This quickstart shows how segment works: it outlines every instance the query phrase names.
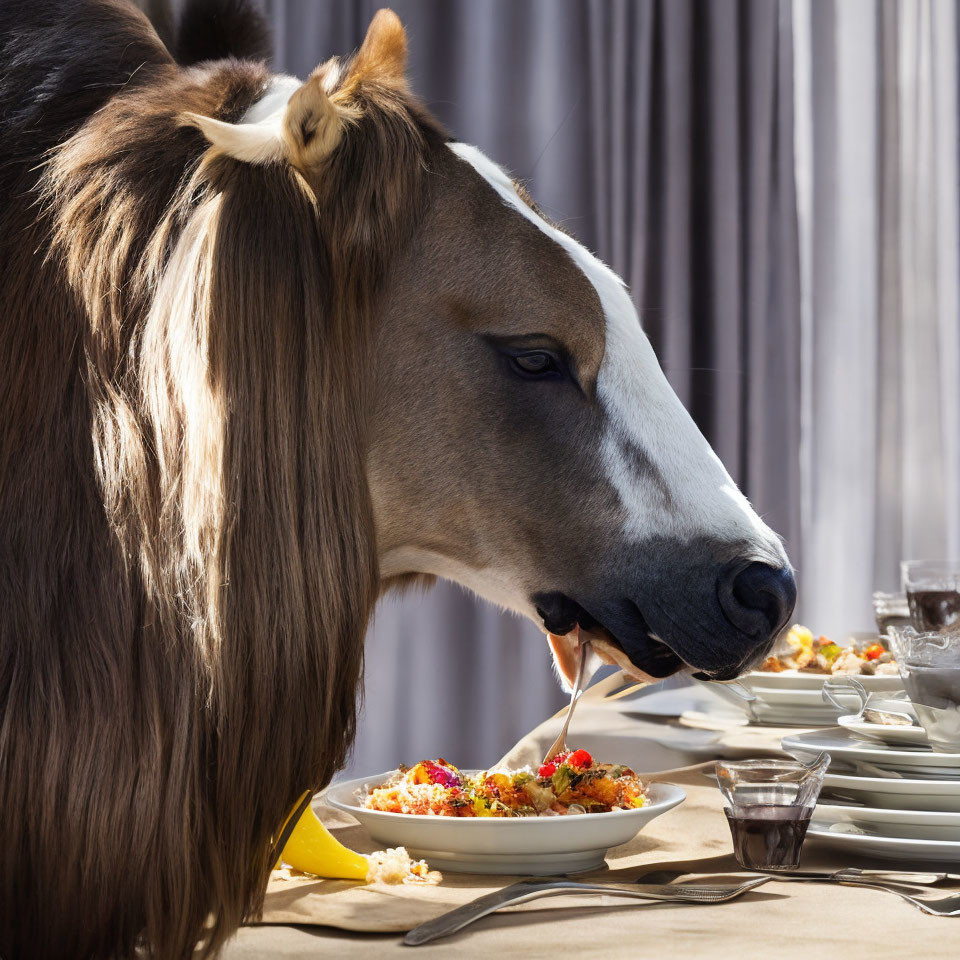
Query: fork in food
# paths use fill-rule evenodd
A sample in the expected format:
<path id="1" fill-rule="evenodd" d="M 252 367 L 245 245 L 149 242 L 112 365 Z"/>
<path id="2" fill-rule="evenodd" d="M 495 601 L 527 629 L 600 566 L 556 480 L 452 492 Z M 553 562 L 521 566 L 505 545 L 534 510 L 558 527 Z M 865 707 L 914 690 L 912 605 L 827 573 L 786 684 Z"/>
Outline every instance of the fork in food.
<path id="1" fill-rule="evenodd" d="M 543 763 L 547 763 L 559 754 L 567 752 L 566 741 L 566 736 L 576 703 L 581 695 L 585 672 L 586 663 L 590 647 L 589 641 L 582 640 L 580 634 L 580 627 L 577 623 L 576 628 L 578 647 L 578 655 L 579 659 L 577 676 L 572 690 L 570 702 L 561 732 L 544 756 Z"/>

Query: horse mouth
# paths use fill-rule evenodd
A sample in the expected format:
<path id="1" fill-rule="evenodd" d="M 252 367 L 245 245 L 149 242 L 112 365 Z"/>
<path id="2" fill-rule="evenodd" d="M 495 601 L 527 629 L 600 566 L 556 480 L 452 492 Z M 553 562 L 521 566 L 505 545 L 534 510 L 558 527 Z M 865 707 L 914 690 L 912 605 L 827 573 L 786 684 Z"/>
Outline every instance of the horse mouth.
<path id="1" fill-rule="evenodd" d="M 632 678 L 645 681 L 658 680 L 676 673 L 688 664 L 653 631 L 637 605 L 630 601 L 608 620 L 601 610 L 586 607 L 565 593 L 557 591 L 534 594 L 531 599 L 546 631 L 558 670 L 568 685 L 573 686 L 578 666 L 578 638 L 590 641 L 594 655 L 593 670 L 603 663 L 617 666 Z M 597 613 L 604 617 L 605 623 L 598 620 Z"/>
<path id="2" fill-rule="evenodd" d="M 634 649 L 630 656 L 610 630 L 595 621 L 588 626 L 578 623 L 579 631 L 575 628 L 566 634 L 560 635 L 548 632 L 548 641 L 559 671 L 568 685 L 572 687 L 575 681 L 578 667 L 578 640 L 589 641 L 596 656 L 601 662 L 618 667 L 631 678 L 642 681 L 658 680 L 673 674 L 686 665 L 667 645 L 650 635 L 640 650 Z"/>

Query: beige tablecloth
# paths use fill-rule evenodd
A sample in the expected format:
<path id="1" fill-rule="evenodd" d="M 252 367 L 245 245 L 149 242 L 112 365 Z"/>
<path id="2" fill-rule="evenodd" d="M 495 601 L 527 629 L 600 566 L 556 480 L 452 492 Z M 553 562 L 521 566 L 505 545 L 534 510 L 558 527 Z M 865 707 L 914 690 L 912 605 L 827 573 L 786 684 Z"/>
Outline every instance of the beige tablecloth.
<path id="1" fill-rule="evenodd" d="M 888 893 L 832 885 L 772 882 L 735 902 L 711 907 L 638 903 L 611 898 L 558 898 L 518 906 L 487 918 L 457 935 L 419 949 L 454 951 L 463 956 L 520 956 L 527 960 L 573 952 L 579 956 L 742 957 L 803 958 L 843 957 L 955 959 L 960 951 L 960 920 L 928 917 Z M 262 925 L 242 929 L 225 953 L 232 960 L 247 957 L 383 956 L 404 949 L 397 934 L 485 893 L 513 882 L 517 878 L 447 874 L 436 887 L 365 885 L 303 878 L 270 882 Z M 636 839 L 609 852 L 606 869 L 582 876 L 628 882 L 653 869 L 680 869 L 689 874 L 739 874 L 717 788 L 705 775 L 712 765 L 704 763 L 646 777 L 682 785 L 688 796 L 681 806 L 652 822 Z M 617 740 L 630 712 L 629 704 L 602 699 L 607 686 L 582 702 L 574 723 L 575 742 L 591 749 L 610 735 Z M 344 843 L 366 853 L 374 848 L 363 829 L 349 817 L 321 804 L 317 812 Z M 730 731 L 734 754 L 775 751 L 780 736 L 766 728 L 738 728 Z M 523 739 L 508 755 L 511 762 L 535 759 L 556 734 L 557 721 L 553 718 Z M 804 848 L 804 869 L 838 868 L 851 862 L 810 840 Z M 880 865 L 858 860 L 857 866 Z M 621 761 L 620 754 L 602 753 Z"/>

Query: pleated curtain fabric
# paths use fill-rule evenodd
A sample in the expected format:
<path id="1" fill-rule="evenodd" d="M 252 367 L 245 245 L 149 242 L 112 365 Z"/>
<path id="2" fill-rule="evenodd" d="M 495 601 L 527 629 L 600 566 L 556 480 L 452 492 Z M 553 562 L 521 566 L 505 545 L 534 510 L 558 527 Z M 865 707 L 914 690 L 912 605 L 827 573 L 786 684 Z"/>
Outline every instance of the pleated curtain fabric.
<path id="1" fill-rule="evenodd" d="M 803 423 L 801 433 L 803 614 L 818 631 L 836 634 L 872 627 L 871 590 L 898 588 L 900 559 L 957 558 L 960 537 L 958 447 L 960 443 L 960 361 L 958 299 L 958 42 L 957 8 L 953 0 L 795 0 L 793 7 L 795 55 L 796 172 L 801 258 Z"/>

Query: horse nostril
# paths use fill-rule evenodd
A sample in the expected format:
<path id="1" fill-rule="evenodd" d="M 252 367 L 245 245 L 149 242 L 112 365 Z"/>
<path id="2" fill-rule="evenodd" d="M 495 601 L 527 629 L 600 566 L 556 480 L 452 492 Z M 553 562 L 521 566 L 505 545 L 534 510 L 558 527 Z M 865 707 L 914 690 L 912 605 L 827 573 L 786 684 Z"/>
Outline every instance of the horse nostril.
<path id="1" fill-rule="evenodd" d="M 732 568 L 721 576 L 718 590 L 721 606 L 727 618 L 735 628 L 761 641 L 765 641 L 775 636 L 786 623 L 792 612 L 796 601 L 796 585 L 792 572 L 787 568 L 776 568 L 761 562 L 753 562 L 742 568 Z"/>

